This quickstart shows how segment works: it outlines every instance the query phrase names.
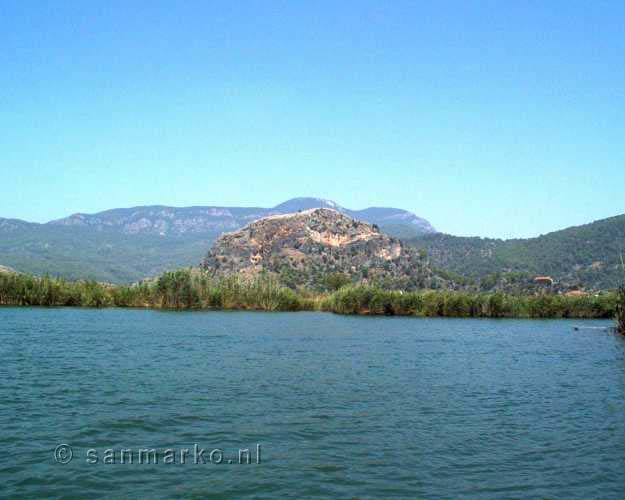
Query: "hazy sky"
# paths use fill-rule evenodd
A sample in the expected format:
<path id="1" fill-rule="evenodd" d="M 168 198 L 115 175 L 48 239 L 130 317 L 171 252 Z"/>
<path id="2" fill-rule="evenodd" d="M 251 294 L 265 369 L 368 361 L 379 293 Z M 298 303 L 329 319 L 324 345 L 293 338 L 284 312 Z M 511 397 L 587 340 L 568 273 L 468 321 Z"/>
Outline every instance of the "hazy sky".
<path id="1" fill-rule="evenodd" d="M 74 213 L 145 204 L 271 206 L 297 195 L 330 198 L 347 207 L 392 206 L 407 209 L 430 220 L 439 230 L 455 234 L 505 237 L 533 235 L 625 212 L 625 1 L 370 2 L 360 1 L 157 2 L 153 1 L 38 2 L 0 1 L 0 216 L 44 221 Z"/>

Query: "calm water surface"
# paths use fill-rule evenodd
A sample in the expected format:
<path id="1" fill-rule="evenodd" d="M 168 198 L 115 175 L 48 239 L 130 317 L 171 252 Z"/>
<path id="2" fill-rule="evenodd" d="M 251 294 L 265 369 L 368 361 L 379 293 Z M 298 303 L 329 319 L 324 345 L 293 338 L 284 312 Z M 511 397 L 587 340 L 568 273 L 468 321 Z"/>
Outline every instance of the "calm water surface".
<path id="1" fill-rule="evenodd" d="M 150 498 L 222 496 L 353 498 L 623 498 L 625 494 L 625 342 L 612 334 L 595 330 L 574 331 L 570 321 L 478 320 L 344 317 L 319 313 L 167 312 L 132 310 L 30 309 L 2 308 L 0 314 L 0 497 L 35 496 L 90 498 L 102 496 Z M 192 453 L 185 464 L 137 464 L 119 464 L 120 449 L 192 448 L 196 443 L 208 453 L 218 448 L 224 451 L 224 464 L 194 464 Z M 73 460 L 65 465 L 55 462 L 53 451 L 62 442 L 73 448 Z M 238 449 L 251 448 L 252 464 L 238 465 Z M 106 449 L 116 450 L 116 465 L 102 463 Z M 87 450 L 95 448 L 100 462 L 87 464 Z M 256 465 L 255 444 L 261 444 L 261 463 Z M 583 322 L 585 326 L 610 325 L 605 322 Z"/>

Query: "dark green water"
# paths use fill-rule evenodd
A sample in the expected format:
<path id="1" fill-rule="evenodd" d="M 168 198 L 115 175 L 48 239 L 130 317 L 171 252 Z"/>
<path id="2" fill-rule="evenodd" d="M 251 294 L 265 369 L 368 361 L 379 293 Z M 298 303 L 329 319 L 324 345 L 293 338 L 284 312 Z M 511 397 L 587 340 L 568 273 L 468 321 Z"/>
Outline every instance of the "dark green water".
<path id="1" fill-rule="evenodd" d="M 596 330 L 574 331 L 570 321 L 476 320 L 347 317 L 314 313 L 182 313 L 130 310 L 32 309 L 0 308 L 0 497 L 35 496 L 90 498 L 101 496 L 149 498 L 207 496 L 285 498 L 623 498 L 625 490 L 625 342 L 611 333 Z M 120 463 L 120 449 L 191 449 L 186 463 L 158 464 Z M 194 464 L 193 444 L 207 451 L 223 449 L 223 463 Z M 73 460 L 65 465 L 55 462 L 54 448 L 63 442 L 72 446 Z M 238 464 L 238 449 L 250 448 L 252 464 Z M 108 448 L 115 450 L 116 465 L 102 463 Z M 95 449 L 100 462 L 87 464 L 87 450 Z M 256 444 L 261 446 L 260 463 L 256 464 Z M 586 326 L 610 323 L 584 322 Z"/>

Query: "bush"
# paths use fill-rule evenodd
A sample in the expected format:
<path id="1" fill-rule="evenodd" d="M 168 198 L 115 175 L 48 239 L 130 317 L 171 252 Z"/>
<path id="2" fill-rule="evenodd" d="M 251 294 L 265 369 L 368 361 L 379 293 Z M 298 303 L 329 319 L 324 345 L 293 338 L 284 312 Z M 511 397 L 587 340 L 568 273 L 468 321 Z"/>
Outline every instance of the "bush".
<path id="1" fill-rule="evenodd" d="M 617 295 L 615 311 L 616 320 L 617 324 L 616 329 L 620 334 L 625 335 L 625 286 L 622 286 L 619 290 Z"/>

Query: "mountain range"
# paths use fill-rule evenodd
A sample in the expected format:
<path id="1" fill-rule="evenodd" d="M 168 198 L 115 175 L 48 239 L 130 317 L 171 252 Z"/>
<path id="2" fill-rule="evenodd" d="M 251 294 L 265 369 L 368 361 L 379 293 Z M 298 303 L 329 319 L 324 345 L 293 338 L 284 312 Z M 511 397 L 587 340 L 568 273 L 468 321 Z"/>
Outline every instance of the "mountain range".
<path id="1" fill-rule="evenodd" d="M 98 230 L 112 229 L 128 235 L 151 234 L 162 236 L 178 236 L 186 234 L 201 234 L 216 231 L 220 233 L 229 230 L 235 230 L 253 221 L 269 216 L 290 213 L 317 208 L 331 208 L 352 218 L 381 226 L 391 233 L 395 226 L 402 226 L 402 230 L 414 236 L 421 234 L 436 232 L 429 222 L 405 210 L 383 207 L 372 207 L 361 210 L 352 210 L 342 207 L 333 201 L 319 198 L 293 198 L 272 208 L 196 206 L 186 207 L 148 206 L 114 209 L 92 214 L 77 213 L 68 217 L 48 222 L 47 226 L 86 227 Z"/>
<path id="2" fill-rule="evenodd" d="M 407 211 L 395 208 L 369 208 L 362 210 L 349 210 L 332 201 L 318 198 L 294 198 L 271 208 L 199 206 L 181 208 L 162 206 L 150 206 L 114 209 L 94 214 L 78 214 L 41 224 L 14 219 L 0 219 L 0 266 L 38 275 L 48 274 L 69 279 L 91 279 L 114 283 L 129 283 L 157 275 L 164 271 L 198 265 L 216 240 L 222 233 L 237 231 L 255 221 L 267 217 L 309 210 L 313 208 L 328 208 L 359 221 L 365 222 L 427 255 L 428 265 L 451 281 L 472 289 L 513 291 L 527 289 L 537 275 L 549 275 L 561 290 L 580 288 L 590 290 L 615 288 L 625 282 L 625 214 L 531 238 L 505 240 L 475 237 L 461 237 L 437 232 L 428 221 Z"/>
<path id="3" fill-rule="evenodd" d="M 349 210 L 332 201 L 318 198 L 294 198 L 271 208 L 199 206 L 186 207 L 150 206 L 113 209 L 93 214 L 76 213 L 68 217 L 41 224 L 14 219 L 0 219 L 0 265 L 9 266 L 19 271 L 40 275 L 47 274 L 74 279 L 88 278 L 113 283 L 128 283 L 156 275 L 166 270 L 198 265 L 216 238 L 225 232 L 234 231 L 254 221 L 268 216 L 296 212 L 313 208 L 331 208 L 352 218 L 374 224 L 387 234 L 407 238 L 436 232 L 429 222 L 407 211 L 395 208 L 373 207 L 362 210 Z"/>

